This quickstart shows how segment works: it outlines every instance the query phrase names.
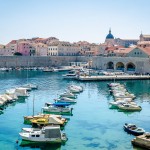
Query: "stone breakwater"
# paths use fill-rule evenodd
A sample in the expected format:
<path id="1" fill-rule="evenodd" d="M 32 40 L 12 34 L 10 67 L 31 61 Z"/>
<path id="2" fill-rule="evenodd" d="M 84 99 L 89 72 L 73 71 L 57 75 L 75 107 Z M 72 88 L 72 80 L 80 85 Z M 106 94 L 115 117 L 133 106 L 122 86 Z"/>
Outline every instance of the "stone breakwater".
<path id="1" fill-rule="evenodd" d="M 66 66 L 71 64 L 71 62 L 89 62 L 90 69 L 91 68 L 107 70 L 108 72 L 108 65 L 110 62 L 113 63 L 114 67 L 114 70 L 111 69 L 110 71 L 116 71 L 116 67 L 118 63 L 120 63 L 124 65 L 124 71 L 127 72 L 127 67 L 126 67 L 129 63 L 133 63 L 135 67 L 135 72 L 140 73 L 150 73 L 150 59 L 148 58 L 130 57 L 113 57 L 91 56 L 50 56 L 52 57 L 44 56 L 0 56 L 0 67 L 29 67 L 47 67 L 45 66 L 53 67 Z"/>

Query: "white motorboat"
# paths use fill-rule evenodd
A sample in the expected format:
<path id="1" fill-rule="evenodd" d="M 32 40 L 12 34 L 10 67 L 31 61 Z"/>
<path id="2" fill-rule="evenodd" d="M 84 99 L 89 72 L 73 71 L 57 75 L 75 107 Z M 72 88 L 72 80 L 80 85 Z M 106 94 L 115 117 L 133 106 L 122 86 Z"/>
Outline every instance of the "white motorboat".
<path id="1" fill-rule="evenodd" d="M 79 93 L 82 92 L 78 89 L 73 87 L 69 87 L 71 88 L 68 88 L 71 93 Z"/>
<path id="2" fill-rule="evenodd" d="M 34 130 L 30 132 L 22 132 L 18 134 L 23 138 L 21 139 L 32 142 L 36 142 L 49 143 L 59 143 L 66 142 L 67 140 L 66 134 L 65 133 L 61 133 L 60 128 L 61 127 L 50 126 L 46 126 L 48 127 L 45 127 L 38 131 L 34 131 Z"/>
<path id="3" fill-rule="evenodd" d="M 110 86 L 108 87 L 115 87 L 120 85 L 120 83 L 111 83 L 106 85 Z"/>
<path id="4" fill-rule="evenodd" d="M 117 92 L 119 93 L 115 93 L 114 96 L 116 98 L 135 98 L 135 95 L 134 94 L 130 94 L 127 92 L 123 93 L 125 92 Z"/>
<path id="5" fill-rule="evenodd" d="M 77 101 L 73 99 L 66 97 L 60 97 L 62 98 L 54 99 L 56 102 L 65 103 L 76 103 Z"/>
<path id="6" fill-rule="evenodd" d="M 54 104 L 49 103 L 45 103 L 45 107 L 41 108 L 44 109 L 42 110 L 46 112 L 57 113 L 72 113 L 72 109 L 74 108 L 67 107 L 71 104 L 65 103 L 52 103 Z"/>
<path id="7" fill-rule="evenodd" d="M 68 91 L 66 92 L 65 92 L 61 94 L 60 93 L 60 97 L 65 97 L 72 98 L 76 98 L 78 97 L 74 94 Z"/>
<path id="8" fill-rule="evenodd" d="M 53 72 L 54 71 L 53 68 L 49 68 L 47 67 L 43 69 L 43 72 Z"/>
<path id="9" fill-rule="evenodd" d="M 29 95 L 26 88 L 18 87 L 20 88 L 16 88 L 15 91 L 16 95 L 22 97 L 28 97 Z"/>
<path id="10" fill-rule="evenodd" d="M 3 97 L 8 100 L 6 101 L 9 103 L 16 101 L 12 98 L 12 97 L 6 94 L 3 94 L 2 97 Z"/>
<path id="11" fill-rule="evenodd" d="M 27 93 L 27 88 L 20 87 L 18 88 L 17 88 L 6 90 L 6 94 L 7 94 L 14 99 L 18 99 L 18 97 L 25 97 L 29 96 L 28 91 Z"/>
<path id="12" fill-rule="evenodd" d="M 136 105 L 136 103 L 135 102 L 131 102 L 129 103 L 125 101 L 120 101 L 122 100 L 118 101 L 114 102 L 116 101 L 109 102 L 109 104 L 110 104 L 114 107 L 118 108 L 120 104 L 121 105 L 128 104 Z"/>
<path id="13" fill-rule="evenodd" d="M 82 86 L 72 85 L 71 85 L 67 88 L 71 89 L 75 89 L 80 91 L 81 93 L 83 91 L 83 87 Z"/>
<path id="14" fill-rule="evenodd" d="M 28 89 L 26 90 L 31 90 L 38 89 L 38 86 L 34 84 L 26 84 L 21 87 L 26 88 Z"/>
<path id="15" fill-rule="evenodd" d="M 62 75 L 64 79 L 74 79 L 78 76 L 75 74 L 64 74 L 66 75 Z"/>
<path id="16" fill-rule="evenodd" d="M 130 104 L 129 103 L 127 104 L 118 105 L 118 106 L 120 110 L 129 111 L 141 111 L 142 110 L 141 106 Z"/>
<path id="17" fill-rule="evenodd" d="M 0 101 L 3 105 L 7 103 L 7 99 L 1 95 L 0 96 Z"/>

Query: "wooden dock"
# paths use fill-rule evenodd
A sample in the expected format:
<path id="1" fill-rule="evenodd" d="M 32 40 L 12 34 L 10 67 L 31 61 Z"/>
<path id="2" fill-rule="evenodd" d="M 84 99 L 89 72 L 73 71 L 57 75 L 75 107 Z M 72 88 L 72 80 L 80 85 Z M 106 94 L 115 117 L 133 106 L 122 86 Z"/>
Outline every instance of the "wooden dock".
<path id="1" fill-rule="evenodd" d="M 112 76 L 79 76 L 77 79 L 77 80 L 82 81 L 102 81 L 117 80 L 149 80 L 150 78 L 150 76 L 148 75 L 114 75 Z"/>

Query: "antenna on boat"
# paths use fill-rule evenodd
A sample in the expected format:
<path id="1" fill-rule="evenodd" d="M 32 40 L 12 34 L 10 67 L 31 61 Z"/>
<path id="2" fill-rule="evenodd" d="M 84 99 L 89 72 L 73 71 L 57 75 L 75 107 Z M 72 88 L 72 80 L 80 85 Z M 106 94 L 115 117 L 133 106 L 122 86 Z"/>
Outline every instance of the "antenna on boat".
<path id="1" fill-rule="evenodd" d="M 28 72 L 29 62 L 27 62 L 27 85 L 28 83 Z"/>

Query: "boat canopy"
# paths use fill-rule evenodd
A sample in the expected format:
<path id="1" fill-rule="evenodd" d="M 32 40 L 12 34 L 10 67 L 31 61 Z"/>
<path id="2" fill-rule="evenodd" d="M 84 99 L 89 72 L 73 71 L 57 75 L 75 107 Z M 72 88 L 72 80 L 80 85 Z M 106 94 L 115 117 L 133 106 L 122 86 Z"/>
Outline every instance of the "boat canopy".
<path id="1" fill-rule="evenodd" d="M 66 103 L 62 102 L 64 103 L 56 102 L 58 103 L 53 103 L 54 106 L 69 106 L 70 104 L 71 103 Z"/>

